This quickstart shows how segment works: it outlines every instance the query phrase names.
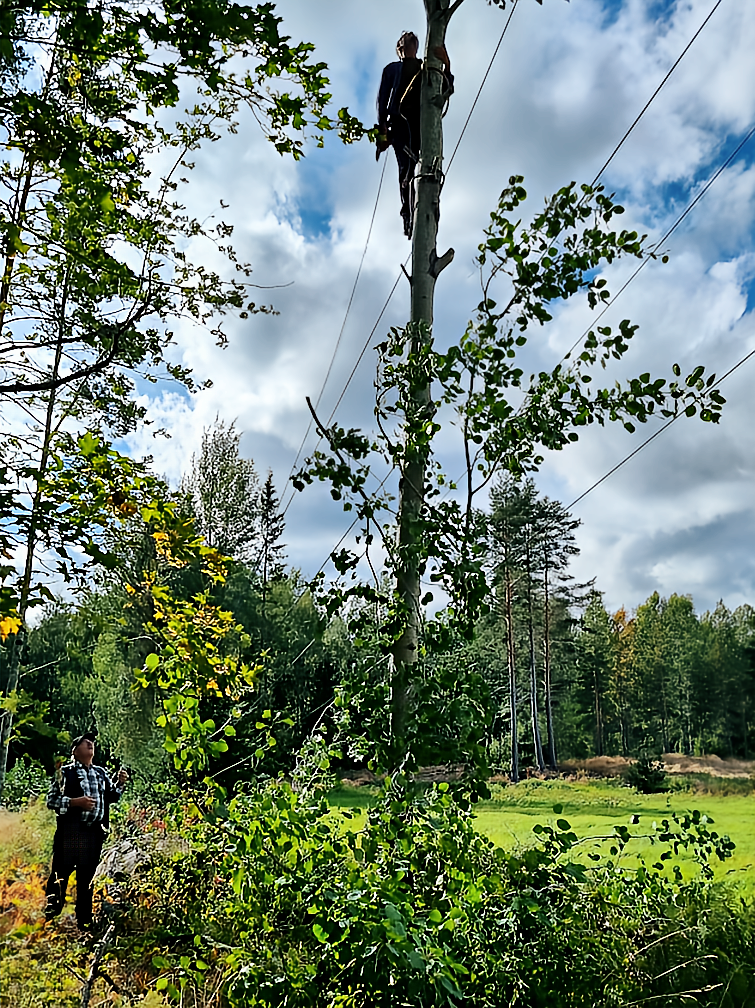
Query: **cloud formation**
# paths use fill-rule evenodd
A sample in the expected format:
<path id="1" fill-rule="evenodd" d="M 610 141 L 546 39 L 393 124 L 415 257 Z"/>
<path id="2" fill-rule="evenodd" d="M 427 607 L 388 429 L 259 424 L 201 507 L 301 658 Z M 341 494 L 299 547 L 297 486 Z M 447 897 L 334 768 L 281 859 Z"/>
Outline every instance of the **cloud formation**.
<path id="1" fill-rule="evenodd" d="M 236 249 L 254 265 L 256 283 L 292 286 L 255 293 L 255 300 L 274 303 L 279 316 L 257 316 L 229 326 L 230 346 L 220 351 L 206 335 L 188 328 L 178 333 L 181 360 L 215 385 L 191 399 L 162 389 L 150 403 L 154 419 L 174 435 L 166 442 L 142 431 L 131 440 L 132 451 L 153 454 L 157 469 L 176 481 L 215 415 L 238 422 L 244 448 L 262 471 L 272 467 L 280 492 L 309 421 L 304 396 L 317 398 L 338 336 L 369 226 L 382 168 L 366 142 L 346 149 L 331 137 L 298 165 L 280 159 L 252 122 L 242 121 L 238 135 L 223 138 L 198 159 L 186 202 L 196 216 L 219 212 L 220 198 L 229 204 Z M 457 257 L 438 285 L 436 336 L 442 342 L 458 336 L 479 297 L 474 254 L 489 212 L 511 173 L 524 174 L 532 211 L 565 182 L 591 180 L 713 6 L 714 0 L 659 3 L 655 0 L 521 1 L 445 182 L 439 247 L 454 246 Z M 575 573 L 582 581 L 595 576 L 611 607 L 638 605 L 650 591 L 692 593 L 698 608 L 755 601 L 754 484 L 753 359 L 721 388 L 729 402 L 718 427 L 681 419 L 574 508 L 582 522 Z M 690 368 L 700 362 L 721 375 L 755 345 L 751 297 L 754 271 L 755 137 L 668 240 L 669 264 L 649 263 L 605 316 L 607 325 L 628 317 L 641 325 L 630 354 L 610 379 L 647 370 L 668 376 L 672 362 Z M 604 181 L 625 202 L 627 223 L 658 240 L 755 122 L 755 6 L 724 1 L 605 172 Z M 380 70 L 393 56 L 395 40 L 406 27 L 423 34 L 421 1 L 285 0 L 277 5 L 289 35 L 314 42 L 321 59 L 330 64 L 333 98 L 371 125 Z M 410 249 L 401 232 L 395 164 L 390 154 L 362 274 L 321 406 L 328 416 Z M 447 152 L 452 152 L 508 13 L 477 0 L 466 0 L 450 26 L 449 43 L 457 87 L 445 122 Z M 619 429 L 591 429 L 572 449 L 548 457 L 537 481 L 544 492 L 569 504 L 656 428 L 631 436 Z M 287 514 L 288 556 L 308 574 L 314 573 L 349 522 L 322 490 L 296 496 Z M 585 304 L 561 307 L 551 325 L 533 335 L 524 366 L 551 368 L 592 320 Z M 372 426 L 374 354 L 368 349 L 337 413 L 343 426 Z M 409 290 L 401 280 L 374 338 L 407 318 Z M 605 272 L 615 292 L 635 267 L 623 262 Z M 449 436 L 444 463 L 454 475 L 460 459 Z"/>

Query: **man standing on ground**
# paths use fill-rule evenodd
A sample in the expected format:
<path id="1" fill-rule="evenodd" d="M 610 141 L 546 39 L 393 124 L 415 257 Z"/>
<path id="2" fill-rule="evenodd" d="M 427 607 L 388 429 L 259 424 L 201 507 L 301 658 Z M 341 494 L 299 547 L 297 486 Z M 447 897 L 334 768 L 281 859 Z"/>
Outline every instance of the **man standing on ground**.
<path id="1" fill-rule="evenodd" d="M 420 157 L 420 103 L 422 62 L 417 56 L 419 42 L 414 32 L 404 32 L 398 41 L 396 48 L 400 61 L 388 64 L 383 71 L 377 102 L 379 136 L 377 142 L 377 157 L 391 145 L 394 150 L 398 164 L 401 199 L 401 215 L 403 219 L 405 236 L 412 238 L 414 203 L 414 172 Z M 444 97 L 449 97 L 453 91 L 453 77 L 446 47 L 437 47 L 434 54 L 443 64 Z"/>
<path id="2" fill-rule="evenodd" d="M 47 806 L 58 814 L 53 846 L 53 858 L 51 872 L 47 885 L 46 920 L 51 920 L 61 912 L 64 904 L 69 877 L 75 870 L 77 887 L 76 916 L 79 929 L 86 930 L 92 922 L 93 877 L 100 860 L 103 842 L 108 832 L 110 804 L 119 800 L 129 776 L 121 768 L 116 781 L 112 781 L 102 767 L 93 765 L 96 733 L 90 732 L 73 739 L 71 761 L 63 766 L 53 781 L 47 799 Z"/>

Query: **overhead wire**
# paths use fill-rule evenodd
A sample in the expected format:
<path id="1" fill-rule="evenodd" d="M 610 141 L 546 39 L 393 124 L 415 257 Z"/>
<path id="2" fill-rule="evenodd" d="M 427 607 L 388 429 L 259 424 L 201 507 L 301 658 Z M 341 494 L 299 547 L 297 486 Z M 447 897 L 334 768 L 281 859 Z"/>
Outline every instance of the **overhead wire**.
<path id="1" fill-rule="evenodd" d="M 679 226 L 755 133 L 754 124 L 737 146 L 680 215 L 659 241 L 654 245 L 650 256 L 644 259 L 618 291 L 614 297 L 608 302 L 592 322 L 588 329 L 583 332 L 562 357 L 560 363 L 569 358 L 571 354 L 578 345 L 592 329 L 641 271 L 651 258 L 657 258 L 657 252 Z M 670 421 L 657 431 L 644 443 L 619 464 L 618 468 L 626 462 L 670 425 L 674 421 Z M 453 482 L 457 485 L 463 477 L 463 474 Z M 602 482 L 611 473 L 607 473 L 598 483 Z M 752 355 L 739 362 L 733 370 Z M 728 376 L 731 372 L 727 372 L 724 378 Z M 444 496 L 450 493 L 450 488 Z"/>
<path id="2" fill-rule="evenodd" d="M 336 412 L 345 395 L 352 380 L 366 352 L 378 326 L 391 300 L 400 281 L 402 273 L 399 273 L 389 294 L 362 348 L 339 396 L 330 414 L 326 424 L 328 427 L 332 422 Z M 404 263 L 405 266 L 408 259 Z"/>
<path id="3" fill-rule="evenodd" d="M 510 11 L 488 64 L 479 87 L 461 130 L 447 165 L 444 180 L 450 170 L 472 117 L 506 34 L 519 1 L 514 0 Z M 404 261 L 402 269 L 397 276 L 376 320 L 359 353 L 357 359 L 350 372 L 325 425 L 329 427 L 334 418 L 335 414 L 345 395 L 367 350 L 377 328 L 397 288 L 404 270 L 410 258 L 411 252 Z M 312 426 L 311 418 L 288 477 L 286 483 L 290 481 Z M 355 518 L 331 552 L 335 551 L 358 522 Z M 292 490 L 291 495 L 281 513 L 284 517 L 295 497 L 296 490 Z M 356 287 L 355 282 L 349 307 Z M 385 483 L 385 479 L 379 484 L 378 489 Z M 327 559 L 321 567 L 318 573 L 323 569 Z M 373 221 L 377 205 L 377 200 L 373 215 Z M 319 405 L 319 396 L 315 408 Z M 385 171 L 386 158 L 383 167 Z"/>
<path id="4" fill-rule="evenodd" d="M 377 328 L 397 288 L 410 257 L 411 252 L 405 260 L 370 332 L 362 347 L 325 425 L 330 426 L 337 410 L 345 395 L 367 350 Z M 504 38 L 519 0 L 515 0 L 487 67 L 481 83 L 453 150 L 446 169 L 446 177 L 454 160 Z M 358 522 L 358 518 L 354 518 L 318 569 L 315 578 L 321 573 L 332 555 L 344 541 Z M 310 420 L 286 482 L 290 481 L 312 426 L 312 420 Z M 345 324 L 345 318 L 326 378 L 317 401 L 316 410 L 325 387 Z M 291 495 L 281 513 L 284 517 L 296 494 L 293 489 Z M 359 276 L 358 272 L 347 309 L 346 318 L 351 305 Z M 378 485 L 377 490 L 381 489 L 390 477 L 390 470 Z M 363 262 L 372 228 L 372 221 L 362 257 Z M 373 222 L 377 206 L 377 199 L 372 218 Z M 387 157 L 383 164 L 384 174 Z"/>
<path id="5" fill-rule="evenodd" d="M 594 178 L 592 185 L 596 184 L 689 50 L 704 29 L 723 0 L 716 0 L 715 4 L 667 72 L 615 147 Z M 504 39 L 519 1 L 514 0 L 507 18 L 448 162 L 446 176 L 453 163 Z M 399 273 L 378 317 L 365 342 L 327 421 L 329 426 L 355 375 L 360 363 L 397 287 L 401 277 Z M 737 154 L 755 131 L 754 127 L 664 236 L 656 245 L 655 250 L 665 242 Z M 646 259 L 641 264 L 594 321 L 597 322 L 646 264 Z M 333 356 L 315 408 L 317 408 L 331 370 L 344 327 L 342 326 Z M 290 480 L 312 426 L 311 419 L 288 478 Z M 369 238 L 369 233 L 347 311 L 350 309 Z M 356 523 L 355 519 L 336 545 L 336 550 Z M 286 513 L 295 495 L 294 490 L 282 513 Z M 586 334 L 585 332 L 575 343 L 566 355 L 567 357 Z M 374 221 L 377 205 L 377 201 L 372 215 Z"/>
<path id="6" fill-rule="evenodd" d="M 477 92 L 461 130 L 448 163 L 445 174 L 447 176 L 466 131 L 507 31 L 519 0 L 514 0 L 513 4 L 495 48 L 488 64 Z M 376 330 L 401 279 L 401 272 L 397 278 L 386 301 L 359 354 L 356 362 L 350 373 L 327 422 L 329 426 L 349 386 Z M 405 268 L 412 253 L 404 260 L 403 267 Z"/>
<path id="7" fill-rule="evenodd" d="M 597 174 L 591 185 L 595 185 L 641 119 L 681 61 L 705 27 L 723 0 L 717 0 L 714 6 L 699 27 L 676 60 L 672 65 L 642 109 L 625 133 Z"/>
<path id="8" fill-rule="evenodd" d="M 732 162 L 755 133 L 754 124 L 737 146 L 709 179 L 701 190 L 688 204 L 684 211 L 680 214 L 672 225 L 651 249 L 649 254 L 642 261 L 613 297 L 605 305 L 589 326 L 576 340 L 562 357 L 561 361 L 568 358 L 580 342 L 584 339 L 597 323 L 647 264 L 652 259 L 657 259 L 657 254 L 663 245 L 672 235 L 720 176 Z"/>
<path id="9" fill-rule="evenodd" d="M 595 177 L 592 184 L 594 186 L 657 96 L 692 45 L 701 33 L 716 10 L 724 0 L 718 0 L 694 34 L 662 79 L 650 97 L 617 144 Z M 514 0 L 507 18 L 474 99 L 463 125 L 449 160 L 446 170 L 447 175 L 455 158 L 472 117 L 510 24 L 519 1 Z M 367 349 L 373 334 L 400 280 L 399 275 L 375 325 L 365 343 L 330 416 L 328 424 L 332 422 L 333 417 Z M 661 244 L 669 236 L 670 232 L 661 240 Z"/>
<path id="10" fill-rule="evenodd" d="M 385 301 L 368 337 L 334 406 L 325 425 L 327 428 L 332 422 L 335 414 L 350 384 L 376 330 L 391 300 L 401 278 L 401 273 L 399 273 L 389 294 Z M 311 419 L 288 478 L 289 481 L 294 472 L 296 463 L 300 455 L 307 437 L 311 429 L 313 421 Z M 291 495 L 280 514 L 284 517 L 297 492 L 293 489 Z M 318 437 L 318 444 L 322 437 Z"/>
<path id="11" fill-rule="evenodd" d="M 316 400 L 315 409 L 317 409 L 331 374 L 338 351 L 340 347 L 347 322 L 352 306 L 368 248 L 375 220 L 385 174 L 387 159 L 383 163 L 379 179 L 378 187 L 365 242 L 344 316 L 325 376 L 322 383 Z M 312 420 L 310 419 L 286 481 L 287 487 L 295 470 L 312 426 Z M 285 514 L 296 491 L 292 491 L 292 495 L 281 514 Z"/>
<path id="12" fill-rule="evenodd" d="M 708 23 L 723 0 L 718 0 L 715 4 L 657 86 L 650 97 L 616 145 L 592 181 L 591 186 L 595 186 L 620 149 L 631 134 L 691 47 Z M 650 258 L 654 257 L 656 252 L 682 222 L 687 215 L 736 156 L 755 131 L 754 126 L 697 196 L 687 207 L 681 216 L 652 249 Z M 579 343 L 586 337 L 590 330 L 600 319 L 648 262 L 645 258 L 639 266 L 615 295 L 604 307 L 588 328 L 573 344 L 560 361 L 567 359 Z"/>
<path id="13" fill-rule="evenodd" d="M 514 0 L 512 6 L 486 70 L 471 107 L 465 121 L 447 165 L 446 170 L 447 175 L 454 160 L 482 92 L 516 9 L 518 4 L 518 0 Z"/>
<path id="14" fill-rule="evenodd" d="M 323 571 L 325 566 L 332 555 L 344 541 L 360 519 L 357 515 L 352 521 L 348 528 L 344 532 L 340 538 L 330 551 L 328 555 L 318 569 L 314 577 L 316 577 Z M 391 474 L 390 470 L 379 483 L 376 490 L 380 490 L 388 480 Z"/>
<path id="15" fill-rule="evenodd" d="M 457 153 L 507 31 L 519 0 L 514 0 L 513 4 L 488 64 L 477 92 L 453 149 L 445 174 L 447 176 Z M 399 284 L 403 270 L 409 261 L 411 254 L 407 257 L 376 320 L 359 353 L 357 359 L 350 372 L 325 425 L 330 425 L 352 381 L 379 324 Z M 351 306 L 372 230 L 372 226 L 377 208 L 376 200 L 367 240 L 349 302 L 344 320 L 328 370 L 315 406 L 317 409 L 332 368 Z M 287 486 L 292 476 L 312 427 L 312 420 L 310 420 L 286 481 Z M 284 517 L 295 496 L 295 491 L 291 490 L 291 495 L 281 512 Z M 387 158 L 383 161 L 383 174 L 384 174 Z"/>
<path id="16" fill-rule="evenodd" d="M 566 360 L 642 270 L 650 260 L 658 257 L 657 253 L 721 175 L 725 171 L 755 133 L 755 125 L 753 125 L 734 149 L 660 239 L 655 244 L 650 251 L 613 297 L 605 305 L 589 326 L 575 341 L 559 362 Z M 592 184 L 596 183 L 622 145 L 639 121 L 681 60 L 710 19 L 722 0 L 717 2 L 665 76 L 639 114 L 614 149 L 595 178 Z M 668 423 L 648 439 L 647 443 L 668 427 Z M 627 462 L 635 452 L 626 457 Z M 642 450 L 643 444 L 636 451 Z M 460 477 L 454 482 L 459 483 Z M 447 490 L 445 496 L 451 491 Z"/>
<path id="17" fill-rule="evenodd" d="M 582 500 L 620 468 L 634 457 L 656 438 L 671 426 L 685 412 L 677 413 L 636 448 L 569 504 L 566 508 L 567 512 Z M 724 381 L 735 371 L 755 355 L 755 348 L 743 357 L 715 383 L 719 385 Z"/>

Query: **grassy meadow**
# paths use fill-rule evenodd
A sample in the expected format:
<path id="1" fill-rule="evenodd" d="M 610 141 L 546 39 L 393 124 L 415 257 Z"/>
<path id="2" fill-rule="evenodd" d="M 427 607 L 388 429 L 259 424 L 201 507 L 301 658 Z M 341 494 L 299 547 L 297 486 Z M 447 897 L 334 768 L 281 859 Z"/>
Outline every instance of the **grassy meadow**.
<path id="1" fill-rule="evenodd" d="M 611 833 L 614 825 L 630 825 L 631 816 L 640 816 L 639 824 L 629 827 L 632 833 L 643 833 L 643 825 L 666 818 L 673 812 L 682 813 L 696 809 L 713 820 L 717 833 L 728 835 L 737 844 L 733 857 L 721 864 L 714 862 L 717 877 L 744 881 L 748 888 L 755 888 L 755 795 L 750 785 L 749 793 L 697 793 L 692 790 L 678 790 L 660 794 L 642 795 L 623 785 L 619 779 L 576 781 L 550 780 L 529 780 L 514 786 L 493 786 L 493 800 L 480 804 L 477 814 L 478 827 L 497 844 L 506 847 L 525 846 L 537 839 L 531 829 L 536 823 L 553 824 L 558 817 L 566 818 L 580 838 L 600 837 Z M 631 846 L 631 853 L 649 852 L 649 843 L 640 841 Z M 607 846 L 598 842 L 591 844 L 586 840 L 584 851 Z M 554 805 L 562 805 L 562 811 L 557 815 L 553 810 Z"/>
<path id="2" fill-rule="evenodd" d="M 611 845 L 605 841 L 588 839 L 608 836 L 615 825 L 628 825 L 632 834 L 643 833 L 643 826 L 668 817 L 673 812 L 682 813 L 696 809 L 713 820 L 716 832 L 727 835 L 737 844 L 733 857 L 723 863 L 713 862 L 717 877 L 743 883 L 746 889 L 755 890 L 755 787 L 752 781 L 731 781 L 713 778 L 672 781 L 673 791 L 643 796 L 625 785 L 620 778 L 576 780 L 527 780 L 515 785 L 492 785 L 492 799 L 477 805 L 476 818 L 479 829 L 497 844 L 505 848 L 527 847 L 538 839 L 532 829 L 536 824 L 553 825 L 558 817 L 567 819 L 577 835 L 586 842 L 577 849 L 576 857 Z M 336 807 L 365 807 L 371 801 L 370 788 L 342 787 L 333 792 L 331 800 Z M 649 842 L 638 840 L 629 847 L 625 857 L 651 853 Z M 640 816 L 638 825 L 630 826 L 631 816 Z M 553 808 L 559 804 L 562 808 L 557 814 Z"/>
<path id="3" fill-rule="evenodd" d="M 696 809 L 713 819 L 717 833 L 728 835 L 737 844 L 733 857 L 716 868 L 718 877 L 746 881 L 748 888 L 755 889 L 755 787 L 751 781 L 706 781 L 676 782 L 677 789 L 662 794 L 642 795 L 624 785 L 619 778 L 575 780 L 527 780 L 515 785 L 493 784 L 491 799 L 476 806 L 476 819 L 479 829 L 498 845 L 508 848 L 528 846 L 537 840 L 532 826 L 554 824 L 557 818 L 566 818 L 578 836 L 585 839 L 584 851 L 597 849 L 601 844 L 600 839 L 591 844 L 590 839 L 604 837 L 617 825 L 630 825 L 631 816 L 640 816 L 639 825 L 629 827 L 632 833 L 643 833 L 643 825 L 668 817 L 672 812 L 681 813 Z M 0 869 L 4 874 L 11 863 L 38 866 L 44 870 L 50 858 L 54 816 L 39 802 L 18 813 L 0 810 Z M 334 808 L 364 808 L 372 802 L 373 788 L 342 786 L 332 792 L 331 801 Z M 647 850 L 648 844 L 640 841 L 632 845 L 632 852 Z M 359 816 L 350 822 L 350 828 L 358 828 Z M 553 806 L 562 806 L 557 814 Z"/>

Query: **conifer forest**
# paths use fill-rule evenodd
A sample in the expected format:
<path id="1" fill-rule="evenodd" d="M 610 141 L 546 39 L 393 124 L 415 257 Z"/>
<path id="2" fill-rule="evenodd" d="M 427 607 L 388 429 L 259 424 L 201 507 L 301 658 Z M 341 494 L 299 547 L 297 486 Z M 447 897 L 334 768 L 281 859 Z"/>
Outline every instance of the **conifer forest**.
<path id="1" fill-rule="evenodd" d="M 4 0 L 0 23 L 0 1008 L 683 1008 L 755 1008 L 755 598 L 750 397 L 752 260 L 753 12 L 726 1 L 407 0 L 233 3 L 219 0 Z M 373 210 L 359 188 L 370 168 L 378 185 Z"/>

